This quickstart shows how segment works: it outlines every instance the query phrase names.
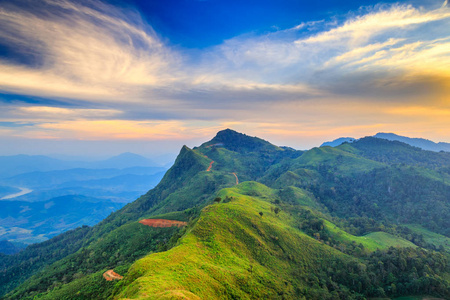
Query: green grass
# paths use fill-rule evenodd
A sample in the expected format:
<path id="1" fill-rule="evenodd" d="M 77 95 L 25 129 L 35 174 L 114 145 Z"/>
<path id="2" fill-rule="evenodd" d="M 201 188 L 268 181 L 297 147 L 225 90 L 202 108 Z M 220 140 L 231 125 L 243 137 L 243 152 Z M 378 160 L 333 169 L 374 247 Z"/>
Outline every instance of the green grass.
<path id="1" fill-rule="evenodd" d="M 304 206 L 312 208 L 317 210 L 321 210 L 322 208 L 313 195 L 312 195 L 303 189 L 296 187 L 290 186 L 281 190 L 280 190 L 278 194 L 280 198 L 283 202 L 287 202 L 290 204 Z"/>
<path id="2" fill-rule="evenodd" d="M 322 164 L 326 164 L 330 167 L 332 167 L 341 172 L 347 174 L 351 174 L 368 171 L 385 166 L 384 164 L 358 156 L 352 153 L 328 146 L 324 146 L 326 147 L 314 148 L 306 152 L 295 161 L 295 165 L 314 166 L 316 167 Z"/>
<path id="3" fill-rule="evenodd" d="M 379 249 L 386 249 L 390 247 L 411 247 L 416 248 L 417 246 L 411 242 L 404 239 L 400 237 L 395 236 L 385 232 L 373 232 L 363 236 L 363 238 L 367 238 L 372 240 L 375 244 L 379 245 Z"/>
<path id="4" fill-rule="evenodd" d="M 180 241 L 179 245 L 166 252 L 152 254 L 134 263 L 118 290 L 118 298 L 149 299 L 179 299 L 180 295 L 184 295 L 189 299 L 265 299 L 276 298 L 282 295 L 291 299 L 301 299 L 301 293 L 307 293 L 308 288 L 305 277 L 333 261 L 340 260 L 352 260 L 348 256 L 311 238 L 292 226 L 293 222 L 290 215 L 281 211 L 277 216 L 272 210 L 272 202 L 275 191 L 255 182 L 245 182 L 236 187 L 224 189 L 218 193 L 218 197 L 231 199 L 230 202 L 211 205 L 205 208 L 197 222 Z"/>
<path id="5" fill-rule="evenodd" d="M 425 242 L 432 244 L 438 247 L 442 246 L 448 252 L 450 252 L 450 238 L 447 237 L 433 232 L 427 229 L 426 229 L 419 225 L 415 224 L 411 224 L 407 225 L 404 225 L 415 232 L 423 235 Z"/>
<path id="6" fill-rule="evenodd" d="M 394 236 L 388 233 L 382 232 L 376 232 L 370 233 L 364 236 L 355 236 L 348 233 L 338 227 L 332 223 L 326 220 L 324 220 L 326 228 L 335 240 L 347 243 L 350 243 L 354 242 L 358 244 L 360 243 L 367 249 L 371 251 L 386 249 L 390 247 L 411 247 L 415 248 L 417 246 L 410 242 L 402 238 Z"/>

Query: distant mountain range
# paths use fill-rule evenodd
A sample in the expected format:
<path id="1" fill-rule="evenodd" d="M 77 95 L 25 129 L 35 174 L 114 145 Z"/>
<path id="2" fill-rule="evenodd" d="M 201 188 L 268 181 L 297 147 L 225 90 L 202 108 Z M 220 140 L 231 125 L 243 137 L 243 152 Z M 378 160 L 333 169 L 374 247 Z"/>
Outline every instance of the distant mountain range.
<path id="1" fill-rule="evenodd" d="M 450 143 L 440 142 L 436 143 L 432 141 L 426 139 L 420 138 L 413 138 L 402 136 L 392 133 L 378 133 L 372 137 L 394 141 L 399 141 L 415 147 L 422 148 L 420 149 L 438 152 L 443 151 L 450 152 Z M 323 143 L 321 146 L 328 146 L 335 147 L 340 145 L 346 142 L 351 143 L 359 139 L 348 137 L 342 137 L 335 140 L 328 142 Z"/>
<path id="2" fill-rule="evenodd" d="M 0 241 L 5 239 L 14 245 L 34 243 L 44 241 L 53 236 L 82 225 L 94 225 L 119 208 L 140 196 L 153 187 L 161 180 L 167 168 L 159 165 L 150 159 L 131 153 L 124 153 L 105 160 L 91 162 L 81 161 L 68 161 L 45 156 L 32 156 L 26 155 L 4 156 L 0 157 Z M 11 253 L 16 250 L 8 243 L 2 243 L 0 247 L 0 253 Z M 49 203 L 55 203 L 50 207 L 46 207 Z"/>
<path id="3" fill-rule="evenodd" d="M 123 153 L 105 160 L 96 161 L 92 162 L 88 161 L 68 161 L 40 155 L 28 155 L 0 156 L 0 178 L 11 177 L 20 174 L 39 171 L 42 172 L 80 168 L 91 169 L 121 169 L 135 167 L 160 167 L 162 166 L 149 159 L 139 155 L 131 153 Z"/>
<path id="4" fill-rule="evenodd" d="M 5 239 L 11 241 L 27 244 L 41 242 L 66 231 L 84 225 L 94 225 L 106 217 L 112 212 L 122 207 L 124 203 L 114 203 L 110 201 L 89 197 L 77 195 L 68 195 L 34 203 L 19 201 L 1 201 L 0 220 L 0 225 L 2 229 L 0 240 Z"/>

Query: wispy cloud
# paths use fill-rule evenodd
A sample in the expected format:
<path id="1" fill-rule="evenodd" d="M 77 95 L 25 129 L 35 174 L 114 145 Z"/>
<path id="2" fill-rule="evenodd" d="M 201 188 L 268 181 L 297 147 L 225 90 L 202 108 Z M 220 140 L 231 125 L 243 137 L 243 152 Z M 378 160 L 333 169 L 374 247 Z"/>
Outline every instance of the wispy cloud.
<path id="1" fill-rule="evenodd" d="M 0 33 L 2 40 L 17 50 L 24 49 L 33 53 L 37 61 L 35 66 L 18 65 L 5 60 L 0 61 L 0 78 L 1 88 L 8 91 L 57 97 L 69 97 L 87 99 L 117 98 L 132 94 L 132 87 L 165 85 L 177 74 L 174 66 L 178 59 L 176 55 L 164 46 L 151 28 L 143 23 L 137 12 L 127 10 L 128 15 L 121 12 L 118 8 L 94 1 L 89 1 L 90 7 L 67 1 L 40 0 L 38 5 L 25 0 L 25 7 L 11 6 L 0 10 L 0 22 L 2 29 Z M 33 10 L 27 9 L 32 6 Z"/>
<path id="2" fill-rule="evenodd" d="M 0 117 L 4 122 L 36 122 L 36 132 L 28 131 L 27 135 L 61 138 L 65 136 L 99 138 L 103 136 L 125 140 L 127 131 L 133 137 L 159 138 L 157 133 L 176 139 L 180 134 L 199 133 L 201 125 L 216 129 L 227 124 L 247 124 L 256 131 L 282 123 L 292 134 L 296 125 L 317 133 L 337 126 L 342 130 L 367 130 L 395 124 L 394 115 L 405 117 L 396 109 L 407 103 L 412 107 L 436 106 L 448 110 L 450 85 L 450 11 L 447 0 L 428 10 L 408 5 L 397 4 L 366 7 L 336 20 L 319 20 L 261 35 L 245 35 L 233 38 L 218 46 L 185 52 L 179 47 L 170 47 L 132 8 L 116 7 L 94 0 L 79 2 L 68 0 L 19 0 L 0 8 L 0 40 L 21 54 L 34 59 L 33 63 L 24 64 L 4 59 L 0 59 L 0 89 L 7 92 L 57 99 L 59 104 L 24 105 L 19 102 L 5 105 Z M 450 126 L 449 121 L 439 118 L 433 126 Z M 74 110 L 63 104 L 77 104 Z"/>

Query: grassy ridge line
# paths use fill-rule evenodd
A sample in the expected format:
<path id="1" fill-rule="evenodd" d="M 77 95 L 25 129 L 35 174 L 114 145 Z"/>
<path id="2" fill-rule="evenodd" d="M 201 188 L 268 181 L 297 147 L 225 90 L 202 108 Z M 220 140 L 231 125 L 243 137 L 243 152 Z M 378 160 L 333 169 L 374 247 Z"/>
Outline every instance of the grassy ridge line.
<path id="1" fill-rule="evenodd" d="M 302 291 L 308 290 L 303 277 L 293 274 L 308 274 L 335 260 L 352 260 L 348 256 L 313 239 L 291 226 L 292 221 L 290 216 L 282 212 L 278 215 L 270 211 L 273 204 L 269 201 L 273 191 L 263 185 L 252 182 L 246 182 L 234 188 L 223 189 L 218 195 L 223 198 L 230 197 L 231 202 L 212 205 L 205 208 L 196 224 L 180 241 L 180 245 L 166 252 L 152 254 L 134 263 L 121 285 L 117 299 L 162 299 L 184 295 L 187 299 L 266 298 L 272 298 L 284 295 L 289 298 L 297 298 Z M 244 195 L 251 192 L 259 193 L 257 197 Z"/>

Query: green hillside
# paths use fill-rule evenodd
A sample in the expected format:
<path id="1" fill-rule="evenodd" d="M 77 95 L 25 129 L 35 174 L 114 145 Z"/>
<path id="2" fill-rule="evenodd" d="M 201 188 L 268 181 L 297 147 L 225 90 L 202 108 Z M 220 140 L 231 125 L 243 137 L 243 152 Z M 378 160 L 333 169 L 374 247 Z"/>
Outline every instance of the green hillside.
<path id="1" fill-rule="evenodd" d="M 274 298 L 297 299 L 332 299 L 338 296 L 347 299 L 357 299 L 365 295 L 376 296 L 379 291 L 363 280 L 369 270 L 374 268 L 369 257 L 363 256 L 356 258 L 343 253 L 307 235 L 298 228 L 298 220 L 288 211 L 274 212 L 273 202 L 276 198 L 276 191 L 254 182 L 246 182 L 236 187 L 223 190 L 217 194 L 226 202 L 206 207 L 197 222 L 179 242 L 177 246 L 167 252 L 150 255 L 134 263 L 125 279 L 116 289 L 116 299 L 174 299 L 178 298 L 191 299 L 245 299 L 256 298 L 263 299 Z M 388 234 L 376 233 L 361 238 L 367 245 L 376 244 L 385 249 L 394 244 L 398 247 L 415 246 L 407 241 L 400 242 Z M 356 282 L 351 283 L 344 277 L 339 277 L 342 268 L 349 268 Z M 351 243 L 358 237 L 350 237 L 343 242 Z M 409 248 L 409 255 L 414 255 L 416 251 Z"/>
<path id="2" fill-rule="evenodd" d="M 361 299 L 369 297 L 393 297 L 409 295 L 431 295 L 449 298 L 450 282 L 449 252 L 447 240 L 450 235 L 450 186 L 447 181 L 447 156 L 403 145 L 397 142 L 364 140 L 334 148 L 328 147 L 315 148 L 305 152 L 275 146 L 266 141 L 225 129 L 211 140 L 194 149 L 184 146 L 174 164 L 155 188 L 92 227 L 84 227 L 40 244 L 33 245 L 16 255 L 0 255 L 0 294 L 5 299 L 229 299 Z M 187 227 L 154 228 L 137 223 L 146 218 L 186 221 Z M 119 281 L 105 281 L 103 272 L 112 270 L 125 277 Z"/>
<path id="3" fill-rule="evenodd" d="M 181 294 L 191 299 L 255 298 L 266 299 L 283 295 L 291 298 L 303 295 L 318 295 L 322 292 L 319 288 L 310 290 L 306 284 L 309 274 L 318 272 L 323 264 L 351 262 L 351 258 L 311 238 L 295 228 L 293 220 L 283 212 L 277 214 L 271 211 L 271 190 L 254 182 L 245 182 L 238 187 L 223 190 L 217 195 L 223 199 L 230 198 L 230 202 L 212 205 L 205 208 L 197 222 L 180 241 L 178 246 L 166 252 L 151 255 L 138 261 L 133 265 L 119 290 L 117 298 L 154 299 L 176 297 Z M 247 196 L 252 193 L 260 196 Z"/>
<path id="4" fill-rule="evenodd" d="M 450 252 L 450 238 L 436 233 L 431 231 L 424 228 L 419 225 L 415 225 L 409 224 L 411 225 L 405 225 L 414 232 L 419 234 L 423 236 L 424 241 L 433 245 L 437 248 L 441 248 L 442 247 L 445 251 Z"/>

